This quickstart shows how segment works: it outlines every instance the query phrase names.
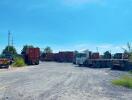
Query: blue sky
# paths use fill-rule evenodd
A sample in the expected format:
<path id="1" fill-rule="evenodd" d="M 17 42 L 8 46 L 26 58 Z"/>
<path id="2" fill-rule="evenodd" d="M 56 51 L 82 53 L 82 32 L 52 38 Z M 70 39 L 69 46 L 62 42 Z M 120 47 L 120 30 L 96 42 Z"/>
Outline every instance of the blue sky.
<path id="1" fill-rule="evenodd" d="M 96 47 L 98 47 L 100 52 L 103 52 L 107 50 L 111 50 L 113 52 L 119 52 L 123 51 L 119 48 L 123 47 L 127 42 L 131 42 L 132 38 L 132 0 L 0 0 L 0 52 L 7 44 L 7 34 L 9 29 L 14 37 L 14 43 L 19 53 L 24 44 L 31 44 L 43 48 L 47 46 L 51 46 L 54 51 L 56 52 L 60 50 L 80 50 L 88 49 L 96 52 Z"/>

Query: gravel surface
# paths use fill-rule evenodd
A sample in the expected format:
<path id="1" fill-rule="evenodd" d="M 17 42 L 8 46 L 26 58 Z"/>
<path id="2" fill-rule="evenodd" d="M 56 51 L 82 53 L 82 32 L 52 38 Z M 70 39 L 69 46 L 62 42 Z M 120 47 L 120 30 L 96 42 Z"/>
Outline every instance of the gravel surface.
<path id="1" fill-rule="evenodd" d="M 128 73 L 124 72 L 118 71 L 112 71 L 109 69 L 92 69 L 83 67 L 79 67 L 75 65 L 68 63 L 67 63 L 66 63 L 44 62 L 37 66 L 31 66 L 24 68 L 5 70 L 0 70 L 0 100 L 132 100 L 132 89 L 128 89 L 123 87 L 114 86 L 111 84 L 111 80 L 114 79 L 118 78 L 123 75 Z"/>

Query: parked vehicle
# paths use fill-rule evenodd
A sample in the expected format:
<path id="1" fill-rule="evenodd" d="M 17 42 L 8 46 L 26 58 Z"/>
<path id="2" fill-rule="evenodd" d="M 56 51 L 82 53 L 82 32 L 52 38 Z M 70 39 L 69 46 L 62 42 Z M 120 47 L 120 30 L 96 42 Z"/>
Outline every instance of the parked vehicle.
<path id="1" fill-rule="evenodd" d="M 124 53 L 123 55 L 123 59 L 129 59 L 129 54 L 128 53 Z"/>
<path id="2" fill-rule="evenodd" d="M 100 57 L 100 55 L 97 51 L 96 53 L 92 53 L 92 59 L 99 59 Z"/>
<path id="3" fill-rule="evenodd" d="M 65 51 L 67 52 L 59 52 L 56 56 L 58 62 L 73 62 L 74 57 L 74 53 L 69 51 Z"/>
<path id="4" fill-rule="evenodd" d="M 115 54 L 114 55 L 114 59 L 123 59 L 123 53 L 117 53 Z"/>
<path id="5" fill-rule="evenodd" d="M 112 60 L 110 59 L 88 59 L 84 62 L 84 66 L 92 68 L 111 68 L 112 64 Z"/>
<path id="6" fill-rule="evenodd" d="M 9 68 L 10 63 L 8 59 L 4 58 L 0 58 L 0 68 Z"/>
<path id="7" fill-rule="evenodd" d="M 6 53 L 8 54 L 2 54 L 0 57 L 1 58 L 7 59 L 10 65 L 14 62 L 14 56 L 12 54 Z"/>
<path id="8" fill-rule="evenodd" d="M 74 54 L 73 52 L 66 52 L 65 54 L 65 58 L 66 62 L 73 62 Z"/>
<path id="9" fill-rule="evenodd" d="M 45 61 L 46 54 L 45 53 L 41 53 L 40 57 L 40 61 Z"/>
<path id="10" fill-rule="evenodd" d="M 92 52 L 88 51 L 89 52 L 81 53 L 76 54 L 76 59 L 75 57 L 76 61 L 76 64 L 80 66 L 84 65 L 84 63 L 87 59 L 91 59 L 92 57 Z"/>
<path id="11" fill-rule="evenodd" d="M 78 55 L 74 53 L 73 60 L 73 64 L 76 64 L 76 56 Z"/>
<path id="12" fill-rule="evenodd" d="M 54 53 L 54 61 L 58 62 L 59 60 L 59 53 Z"/>
<path id="13" fill-rule="evenodd" d="M 87 58 L 87 54 L 83 53 L 80 53 L 76 55 L 76 64 L 80 66 L 82 66 Z"/>
<path id="14" fill-rule="evenodd" d="M 132 70 L 132 63 L 128 61 L 130 60 L 126 59 L 119 59 L 117 60 L 118 59 L 112 61 L 112 65 L 111 69 L 114 70 L 124 70 L 122 71 Z"/>
<path id="15" fill-rule="evenodd" d="M 40 49 L 38 48 L 27 48 L 26 52 L 23 56 L 25 60 L 26 63 L 30 65 L 38 65 L 39 64 L 40 54 Z"/>
<path id="16" fill-rule="evenodd" d="M 54 54 L 52 53 L 46 53 L 45 56 L 44 61 L 54 61 Z"/>

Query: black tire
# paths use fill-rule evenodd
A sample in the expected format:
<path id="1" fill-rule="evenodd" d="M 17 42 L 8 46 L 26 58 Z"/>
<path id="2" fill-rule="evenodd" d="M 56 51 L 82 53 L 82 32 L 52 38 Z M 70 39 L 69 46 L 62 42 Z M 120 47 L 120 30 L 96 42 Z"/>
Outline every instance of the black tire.
<path id="1" fill-rule="evenodd" d="M 9 65 L 6 65 L 5 68 L 8 69 L 9 67 Z"/>
<path id="2" fill-rule="evenodd" d="M 79 63 L 79 67 L 82 67 L 84 65 L 80 64 Z"/>
<path id="3" fill-rule="evenodd" d="M 38 60 L 35 64 L 35 65 L 39 65 L 39 61 Z"/>

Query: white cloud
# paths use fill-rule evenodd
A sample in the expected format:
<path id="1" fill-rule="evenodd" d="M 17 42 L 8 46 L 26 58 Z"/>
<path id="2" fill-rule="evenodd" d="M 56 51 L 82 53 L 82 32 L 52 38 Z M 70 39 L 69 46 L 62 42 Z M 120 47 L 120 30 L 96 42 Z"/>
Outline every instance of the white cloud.
<path id="1" fill-rule="evenodd" d="M 77 51 L 81 52 L 88 49 L 89 50 L 93 52 L 97 52 L 97 47 L 98 48 L 98 52 L 99 50 L 100 54 L 102 54 L 106 51 L 111 51 L 112 54 L 119 52 L 123 52 L 123 49 L 121 48 L 126 48 L 126 46 L 121 44 L 96 44 L 92 43 L 90 44 L 80 43 L 82 44 L 68 45 L 63 46 L 61 45 L 51 45 L 51 49 L 52 48 L 54 52 L 65 51 L 73 51 L 77 50 Z"/>
<path id="2" fill-rule="evenodd" d="M 111 51 L 111 53 L 114 53 L 112 54 L 119 52 L 123 52 L 122 48 L 125 48 L 125 46 L 121 44 L 121 45 L 107 44 L 82 44 L 74 46 L 75 49 L 79 51 L 83 51 L 87 49 L 89 49 L 91 51 L 96 52 L 98 47 L 98 51 L 102 54 L 106 51 Z"/>

